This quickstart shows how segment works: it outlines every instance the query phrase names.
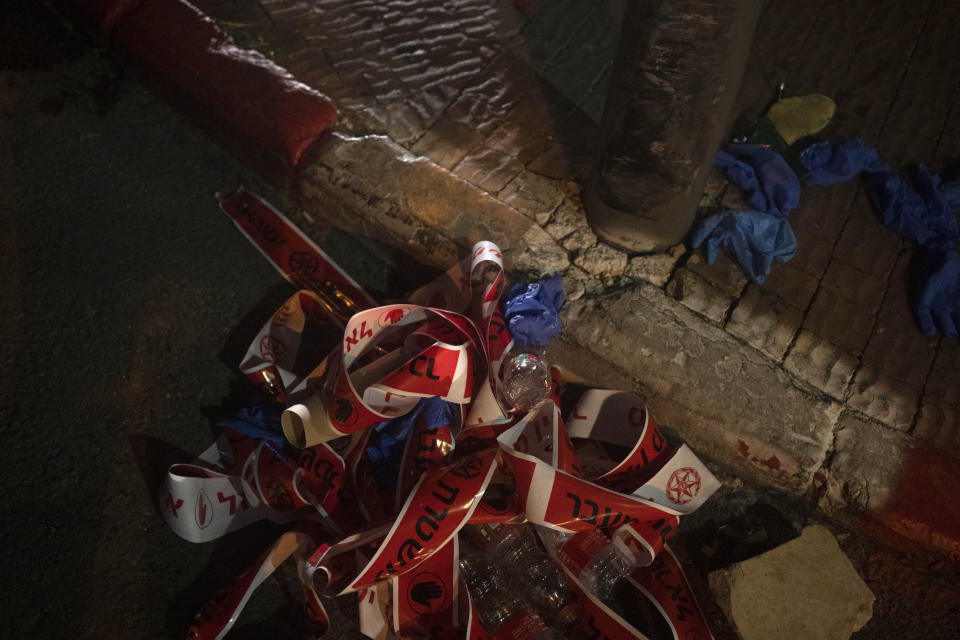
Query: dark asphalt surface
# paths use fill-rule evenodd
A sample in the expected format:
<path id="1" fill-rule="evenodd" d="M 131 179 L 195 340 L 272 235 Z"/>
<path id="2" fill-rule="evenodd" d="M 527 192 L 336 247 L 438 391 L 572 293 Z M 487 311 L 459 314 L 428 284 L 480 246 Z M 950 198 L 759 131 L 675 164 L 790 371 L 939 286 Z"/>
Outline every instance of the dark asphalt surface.
<path id="1" fill-rule="evenodd" d="M 155 510 L 152 494 L 170 461 L 187 461 L 213 441 L 203 407 L 219 406 L 235 376 L 219 358 L 233 327 L 266 299 L 281 301 L 291 289 L 218 209 L 213 194 L 243 184 L 278 204 L 283 198 L 148 89 L 116 58 L 39 3 L 18 1 L 19 9 L 0 20 L 0 262 L 0 429 L 4 442 L 0 539 L 7 558 L 2 576 L 0 638 L 182 638 L 195 610 L 277 534 L 270 526 L 258 526 L 214 544 L 192 545 L 173 536 Z M 298 637 L 302 613 L 295 581 L 270 581 L 256 595 L 248 620 L 232 637 Z M 378 290 L 388 274 L 383 263 L 340 234 L 331 234 L 320 243 L 358 279 Z"/>
<path id="2" fill-rule="evenodd" d="M 157 512 L 153 494 L 170 462 L 190 460 L 213 440 L 208 413 L 234 391 L 236 376 L 220 357 L 236 325 L 251 314 L 269 312 L 292 290 L 217 208 L 213 194 L 243 184 L 291 214 L 282 197 L 146 87 L 132 70 L 40 3 L 19 0 L 0 24 L 0 338 L 0 432 L 4 439 L 0 541 L 7 557 L 0 586 L 0 638 L 183 638 L 192 616 L 221 585 L 247 565 L 279 532 L 271 525 L 256 525 L 213 544 L 193 545 L 172 535 Z M 842 545 L 878 596 L 874 619 L 856 638 L 948 638 L 956 628 L 949 619 L 960 603 L 960 591 L 922 569 L 923 561 L 902 557 L 850 534 L 841 534 Z M 772 499 L 725 491 L 697 518 L 690 519 L 686 536 L 693 585 L 701 589 L 710 563 L 697 549 L 717 535 L 717 522 L 747 504 L 773 504 L 787 519 L 754 507 L 772 545 L 792 536 L 810 517 Z M 303 615 L 294 576 L 285 570 L 258 590 L 229 638 L 301 638 Z M 362 244 L 340 233 L 330 232 L 317 240 L 345 269 L 377 295 L 394 294 L 417 279 L 398 277 L 390 251 Z M 346 600 L 333 638 L 358 637 Z M 718 638 L 733 638 L 715 607 L 705 602 Z"/>

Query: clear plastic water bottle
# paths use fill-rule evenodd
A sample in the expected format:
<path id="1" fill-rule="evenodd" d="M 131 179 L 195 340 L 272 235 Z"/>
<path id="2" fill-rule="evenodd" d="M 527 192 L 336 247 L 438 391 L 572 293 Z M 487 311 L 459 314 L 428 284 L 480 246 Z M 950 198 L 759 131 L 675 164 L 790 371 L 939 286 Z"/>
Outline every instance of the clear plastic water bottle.
<path id="1" fill-rule="evenodd" d="M 461 572 L 470 587 L 471 594 L 476 600 L 483 601 L 495 596 L 503 589 L 506 583 L 505 577 L 498 566 L 490 562 L 486 555 L 473 551 L 461 551 L 460 566 Z"/>
<path id="2" fill-rule="evenodd" d="M 488 543 L 486 549 L 491 558 L 496 561 L 498 565 L 509 571 L 514 570 L 523 565 L 535 548 L 536 543 L 529 528 L 524 525 L 510 524 L 504 524 L 494 529 L 492 537 Z"/>
<path id="3" fill-rule="evenodd" d="M 530 604 L 521 597 L 512 593 L 497 565 L 491 562 L 487 555 L 467 551 L 461 556 L 460 563 L 461 572 L 470 589 L 470 594 L 475 600 L 483 627 L 491 638 L 496 636 L 511 640 L 557 640 L 553 634 Z"/>
<path id="4" fill-rule="evenodd" d="M 579 609 L 570 599 L 566 576 L 550 557 L 539 548 L 531 528 L 525 525 L 501 525 L 496 530 L 487 548 L 492 564 L 503 568 L 509 579 L 510 586 L 523 593 L 547 622 L 560 629 L 569 628 L 579 620 Z"/>
<path id="5" fill-rule="evenodd" d="M 633 559 L 623 554 L 602 531 L 595 529 L 574 534 L 557 531 L 546 527 L 538 527 L 537 531 L 549 553 L 556 558 L 577 575 L 578 580 L 601 601 L 607 601 L 611 599 L 616 584 L 633 570 L 635 564 Z"/>
<path id="6" fill-rule="evenodd" d="M 509 406 L 513 411 L 524 414 L 535 408 L 550 398 L 551 382 L 549 366 L 544 357 L 543 351 L 535 348 L 525 349 L 513 348 L 508 354 L 502 365 L 503 385 L 503 396 Z"/>
<path id="7" fill-rule="evenodd" d="M 495 637 L 513 640 L 555 640 L 555 636 L 533 609 L 520 598 L 503 592 L 500 597 L 484 602 L 485 606 L 479 607 L 481 622 L 491 638 Z"/>

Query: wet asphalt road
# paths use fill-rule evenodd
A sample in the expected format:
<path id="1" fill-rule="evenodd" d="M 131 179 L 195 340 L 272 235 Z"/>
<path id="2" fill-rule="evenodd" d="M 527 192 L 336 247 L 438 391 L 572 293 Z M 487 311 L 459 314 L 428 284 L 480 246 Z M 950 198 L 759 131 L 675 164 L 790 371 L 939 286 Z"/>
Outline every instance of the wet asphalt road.
<path id="1" fill-rule="evenodd" d="M 218 543 L 194 546 L 173 536 L 157 513 L 151 496 L 169 461 L 187 461 L 212 441 L 204 407 L 217 406 L 230 391 L 234 374 L 219 358 L 233 327 L 258 305 L 265 309 L 292 291 L 218 209 L 213 194 L 242 184 L 280 204 L 280 196 L 148 89 L 112 55 L 38 3 L 22 2 L 0 25 L 0 305 L 0 424 L 4 453 L 0 537 L 7 559 L 2 576 L 0 638 L 182 638 L 195 610 L 277 534 L 270 526 L 258 526 Z M 298 637 L 302 613 L 294 581 L 271 581 L 259 591 L 248 619 L 231 637 Z M 387 267 L 343 235 L 332 234 L 320 243 L 358 279 L 376 289 L 384 284 Z"/>

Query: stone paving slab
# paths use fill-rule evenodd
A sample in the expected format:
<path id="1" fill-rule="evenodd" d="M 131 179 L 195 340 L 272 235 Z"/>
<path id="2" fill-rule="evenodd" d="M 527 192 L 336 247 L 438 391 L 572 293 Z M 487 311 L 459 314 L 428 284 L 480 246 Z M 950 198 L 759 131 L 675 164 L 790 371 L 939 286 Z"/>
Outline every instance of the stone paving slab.
<path id="1" fill-rule="evenodd" d="M 750 285 L 736 306 L 726 327 L 729 332 L 778 362 L 782 361 L 787 350 L 791 345 L 802 319 L 802 312 L 778 296 L 767 293 L 756 285 Z"/>
<path id="2" fill-rule="evenodd" d="M 844 351 L 831 342 L 805 329 L 800 329 L 784 362 L 785 368 L 798 378 L 803 380 L 835 398 L 843 399 L 848 385 L 858 364 L 856 357 Z"/>
<path id="3" fill-rule="evenodd" d="M 771 273 L 763 284 L 764 291 L 774 294 L 784 302 L 802 311 L 807 309 L 817 290 L 829 257 L 831 247 L 829 243 L 808 232 L 797 233 L 798 245 L 797 253 L 790 262 L 778 266 Z"/>
<path id="4" fill-rule="evenodd" d="M 910 253 L 905 251 L 901 255 L 891 277 L 886 298 L 878 316 L 876 326 L 862 358 L 862 368 L 854 382 L 855 389 L 851 401 L 856 406 L 861 403 L 859 389 L 866 389 L 868 397 L 883 394 L 880 390 L 872 391 L 870 384 L 865 384 L 862 378 L 882 378 L 903 391 L 907 404 L 897 422 L 906 430 L 910 427 L 916 407 L 916 400 L 929 376 L 939 341 L 936 336 L 927 336 L 917 331 L 911 310 L 903 301 L 909 299 L 907 282 Z M 889 423 L 882 415 L 866 411 L 871 416 Z"/>
<path id="5" fill-rule="evenodd" d="M 717 325 L 722 325 L 735 299 L 733 295 L 724 292 L 712 282 L 691 269 L 684 267 L 677 270 L 666 287 L 666 294 L 688 309 L 704 317 Z"/>
<path id="6" fill-rule="evenodd" d="M 746 106 L 756 115 L 775 97 L 775 85 L 784 80 L 800 54 L 804 44 L 817 24 L 823 2 L 811 2 L 797 3 L 793 11 L 780 11 L 774 10 L 778 0 L 772 0 L 761 15 L 754 38 L 751 54 L 748 59 L 737 102 L 740 107 Z"/>
<path id="7" fill-rule="evenodd" d="M 866 585 L 829 530 L 820 524 L 804 528 L 799 537 L 779 547 L 710 574 L 709 582 L 716 599 L 742 640 L 794 640 L 800 637 L 818 638 L 822 640 L 847 640 L 872 617 L 875 596 Z"/>
<path id="8" fill-rule="evenodd" d="M 924 389 L 914 435 L 931 442 L 935 447 L 960 457 L 960 387 L 957 383 L 960 378 L 960 343 L 943 339 L 935 359 Z"/>

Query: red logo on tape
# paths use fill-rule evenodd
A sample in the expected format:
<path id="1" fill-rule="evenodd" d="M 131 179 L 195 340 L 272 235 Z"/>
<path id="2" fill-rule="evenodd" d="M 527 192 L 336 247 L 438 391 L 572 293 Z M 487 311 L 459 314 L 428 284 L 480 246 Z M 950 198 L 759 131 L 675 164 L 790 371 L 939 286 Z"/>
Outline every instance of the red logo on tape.
<path id="1" fill-rule="evenodd" d="M 207 528 L 213 519 L 213 512 L 211 502 L 202 489 L 198 494 L 195 513 L 195 518 L 197 526 L 201 529 Z"/>
<path id="2" fill-rule="evenodd" d="M 314 275 L 320 267 L 319 262 L 315 254 L 304 251 L 293 251 L 288 258 L 288 266 L 291 273 L 298 276 L 307 277 Z"/>
<path id="3" fill-rule="evenodd" d="M 382 328 L 400 321 L 404 317 L 405 313 L 404 308 L 392 308 L 383 313 L 378 319 L 378 326 Z"/>
<path id="4" fill-rule="evenodd" d="M 262 337 L 259 344 L 259 348 L 261 356 L 265 361 L 276 363 L 282 360 L 286 354 L 287 349 L 283 342 L 271 336 L 267 335 Z"/>
<path id="5" fill-rule="evenodd" d="M 673 502 L 677 504 L 684 504 L 690 502 L 698 493 L 701 487 L 701 478 L 699 474 L 695 469 L 688 467 L 684 467 L 676 470 L 672 473 L 667 483 L 666 492 L 667 497 Z"/>

